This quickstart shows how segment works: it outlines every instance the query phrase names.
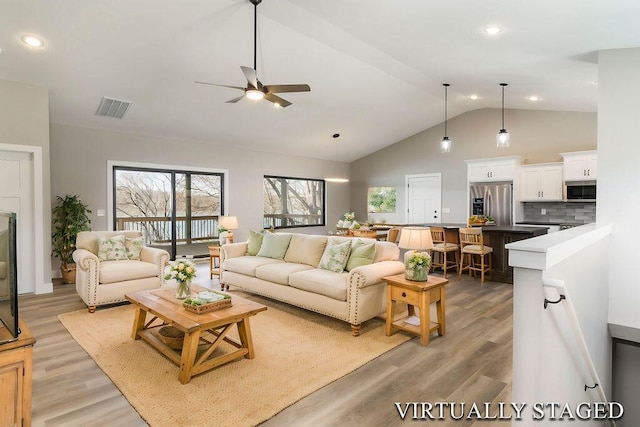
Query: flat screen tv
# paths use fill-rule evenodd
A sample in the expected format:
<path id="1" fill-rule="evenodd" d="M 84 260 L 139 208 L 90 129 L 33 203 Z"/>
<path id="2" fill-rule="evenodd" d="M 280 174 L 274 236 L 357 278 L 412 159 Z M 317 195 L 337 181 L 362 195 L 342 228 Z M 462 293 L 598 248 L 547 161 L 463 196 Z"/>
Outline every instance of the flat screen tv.
<path id="1" fill-rule="evenodd" d="M 2 324 L 0 327 L 0 343 L 16 340 L 20 332 L 18 324 L 18 295 L 17 272 L 17 264 L 16 213 L 0 211 L 0 320 Z"/>

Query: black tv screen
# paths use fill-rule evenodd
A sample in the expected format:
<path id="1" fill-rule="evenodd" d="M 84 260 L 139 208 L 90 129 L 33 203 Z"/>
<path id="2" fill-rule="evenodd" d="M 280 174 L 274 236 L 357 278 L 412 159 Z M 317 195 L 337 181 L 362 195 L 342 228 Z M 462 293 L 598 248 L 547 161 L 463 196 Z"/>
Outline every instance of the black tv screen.
<path id="1" fill-rule="evenodd" d="M 11 212 L 0 211 L 0 320 L 2 323 L 0 329 L 6 328 L 0 336 L 0 343 L 17 339 L 20 332 L 18 324 L 18 297 L 16 245 L 17 244 L 16 233 L 16 214 Z"/>

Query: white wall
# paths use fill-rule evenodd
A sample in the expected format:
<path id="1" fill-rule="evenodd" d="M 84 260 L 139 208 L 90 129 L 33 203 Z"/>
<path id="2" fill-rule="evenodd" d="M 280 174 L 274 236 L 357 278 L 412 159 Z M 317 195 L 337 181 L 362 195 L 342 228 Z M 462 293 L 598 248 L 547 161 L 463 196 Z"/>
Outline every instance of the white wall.
<path id="1" fill-rule="evenodd" d="M 625 335 L 621 337 L 640 342 L 640 289 L 635 268 L 638 263 L 638 243 L 640 239 L 640 229 L 638 218 L 640 211 L 640 143 L 639 139 L 640 131 L 640 81 L 637 77 L 640 66 L 640 48 L 599 51 L 598 180 L 597 223 L 602 224 L 613 223 L 612 250 L 609 257 L 610 273 L 609 323 L 617 326 L 614 335 L 620 337 L 620 331 Z M 630 352 L 622 352 L 614 360 L 616 376 L 626 378 L 626 385 L 614 384 L 614 397 L 625 404 L 626 413 L 619 425 L 630 426 L 640 425 L 640 409 L 637 397 L 640 393 L 640 371 L 637 367 L 638 361 L 624 355 Z"/>
<path id="2" fill-rule="evenodd" d="M 15 82 L 0 80 L 0 144 L 32 146 L 42 148 L 42 180 L 41 184 L 43 191 L 42 200 L 37 201 L 43 206 L 42 247 L 35 249 L 42 251 L 43 269 L 42 283 L 35 283 L 36 292 L 40 292 L 44 289 L 51 289 L 51 225 L 50 172 L 49 127 L 49 99 L 47 89 Z"/>
<path id="3" fill-rule="evenodd" d="M 343 174 L 346 168 L 344 163 L 247 150 L 194 141 L 169 139 L 54 124 L 51 124 L 51 183 L 52 197 L 68 193 L 77 194 L 87 203 L 92 211 L 92 230 L 110 229 L 106 217 L 96 217 L 97 209 L 107 209 L 107 160 L 178 166 L 195 168 L 228 169 L 228 199 L 227 214 L 238 216 L 240 229 L 234 232 L 236 242 L 247 239 L 250 229 L 261 229 L 263 208 L 263 175 L 280 175 L 289 177 L 322 178 Z M 327 226 L 292 229 L 297 232 L 323 234 L 335 228 L 335 222 L 350 208 L 348 183 L 327 183 Z"/>
<path id="4" fill-rule="evenodd" d="M 384 220 L 389 223 L 405 223 L 405 174 L 442 173 L 442 208 L 450 208 L 450 213 L 442 213 L 442 222 L 465 223 L 467 210 L 466 165 L 463 160 L 520 155 L 526 163 L 537 163 L 561 161 L 560 152 L 596 149 L 596 113 L 529 110 L 505 110 L 505 124 L 511 135 L 511 147 L 507 149 L 496 149 L 495 137 L 500 126 L 500 109 L 481 109 L 462 114 L 448 121 L 448 134 L 454 142 L 453 151 L 447 154 L 440 153 L 439 143 L 443 135 L 443 124 L 433 127 L 356 161 L 351 164 L 351 208 L 356 211 L 357 218 L 367 218 L 367 187 L 372 186 L 395 186 L 398 193 L 398 209 L 396 214 L 381 214 L 369 215 L 373 221 Z"/>
<path id="5" fill-rule="evenodd" d="M 598 186 L 597 223 L 615 223 L 612 239 L 614 250 L 610 256 L 611 270 L 611 294 L 609 310 L 609 322 L 628 325 L 640 329 L 640 288 L 633 267 L 638 261 L 638 243 L 640 239 L 640 230 L 638 218 L 640 211 L 640 143 L 639 139 L 640 131 L 640 81 L 637 76 L 640 65 L 640 49 L 618 49 L 599 52 L 599 105 L 598 128 Z"/>

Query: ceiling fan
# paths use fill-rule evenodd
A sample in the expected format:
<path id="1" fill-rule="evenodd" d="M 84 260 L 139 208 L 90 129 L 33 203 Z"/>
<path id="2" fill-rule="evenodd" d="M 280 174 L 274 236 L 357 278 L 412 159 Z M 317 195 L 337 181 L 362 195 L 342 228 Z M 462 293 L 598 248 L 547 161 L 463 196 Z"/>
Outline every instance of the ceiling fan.
<path id="1" fill-rule="evenodd" d="M 292 103 L 274 94 L 276 93 L 293 92 L 307 92 L 311 90 L 309 85 L 305 84 L 271 85 L 265 85 L 257 79 L 257 8 L 257 7 L 263 0 L 249 0 L 254 6 L 254 68 L 243 66 L 240 67 L 247 81 L 247 86 L 245 87 L 226 85 L 197 81 L 194 83 L 224 87 L 242 90 L 244 94 L 236 98 L 226 101 L 226 103 L 235 103 L 245 97 L 256 100 L 263 98 L 271 102 L 277 107 L 287 107 Z"/>

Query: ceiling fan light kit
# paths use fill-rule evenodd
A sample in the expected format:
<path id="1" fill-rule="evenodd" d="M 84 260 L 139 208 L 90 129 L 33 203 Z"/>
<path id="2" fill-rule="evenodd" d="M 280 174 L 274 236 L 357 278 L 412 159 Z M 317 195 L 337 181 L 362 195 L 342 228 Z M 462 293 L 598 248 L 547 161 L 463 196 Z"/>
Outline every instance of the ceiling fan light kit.
<path id="1" fill-rule="evenodd" d="M 228 103 L 235 103 L 246 97 L 252 100 L 256 100 L 265 99 L 271 102 L 276 108 L 287 107 L 292 103 L 276 95 L 276 93 L 291 92 L 308 92 L 311 90 L 308 84 L 265 85 L 257 79 L 257 7 L 263 0 L 249 0 L 250 3 L 254 5 L 254 53 L 253 57 L 254 61 L 253 68 L 242 66 L 240 67 L 247 81 L 247 86 L 245 87 L 217 84 L 198 81 L 194 83 L 225 87 L 235 89 L 242 90 L 245 94 L 225 102 Z"/>
<path id="2" fill-rule="evenodd" d="M 497 135 L 496 140 L 498 148 L 508 148 L 510 144 L 510 136 L 505 128 L 504 123 L 504 95 L 505 87 L 509 84 L 505 83 L 500 83 L 500 86 L 502 86 L 502 126 Z"/>

